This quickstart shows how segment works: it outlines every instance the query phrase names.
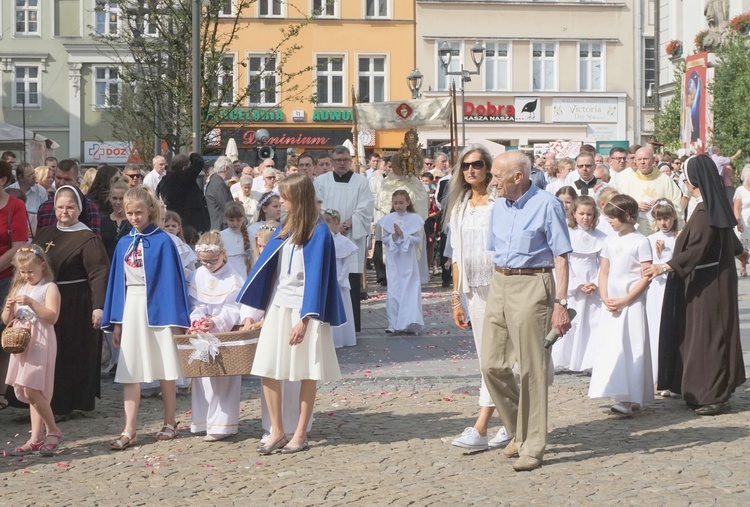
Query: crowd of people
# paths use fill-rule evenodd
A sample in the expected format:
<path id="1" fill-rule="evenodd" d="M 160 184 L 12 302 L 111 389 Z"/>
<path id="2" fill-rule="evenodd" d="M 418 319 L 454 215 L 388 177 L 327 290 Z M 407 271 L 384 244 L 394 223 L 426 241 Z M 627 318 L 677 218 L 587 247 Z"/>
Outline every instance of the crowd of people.
<path id="1" fill-rule="evenodd" d="M 7 151 L 0 162 L 0 224 L 9 239 L 0 246 L 0 289 L 4 325 L 30 325 L 33 347 L 0 361 L 0 376 L 8 385 L 2 405 L 30 406 L 31 438 L 10 453 L 54 455 L 64 436 L 58 424 L 76 410 L 93 411 L 103 366 L 124 386 L 124 428 L 109 444 L 118 451 L 136 444 L 139 401 L 146 388 L 161 392 L 164 414 L 158 441 L 176 437 L 176 389 L 185 385 L 173 335 L 261 329 L 251 374 L 262 377 L 262 435 L 258 453 L 296 453 L 307 449 L 317 382 L 340 379 L 336 348 L 354 345 L 361 329 L 362 275 L 369 265 L 387 293 L 388 334 L 410 335 L 423 330 L 422 287 L 433 275 L 453 290 L 451 304 L 455 325 L 472 331 L 482 373 L 478 417 L 452 444 L 469 449 L 503 447 L 519 472 L 541 466 L 547 439 L 547 392 L 557 370 L 590 373 L 589 397 L 613 399 L 612 413 L 630 417 L 654 399 L 654 384 L 660 396 L 681 398 L 701 416 L 728 412 L 732 393 L 745 379 L 740 345 L 735 257 L 745 277 L 750 233 L 750 166 L 742 170 L 742 185 L 735 191 L 726 175 L 734 158 L 702 155 L 679 159 L 643 147 L 613 148 L 606 158 L 585 144 L 574 159 L 509 152 L 494 158 L 479 144 L 464 148 L 451 169 L 446 154 L 425 157 L 418 168 L 400 153 L 383 157 L 373 153 L 361 174 L 352 170 L 352 154 L 342 145 L 328 152 L 300 154 L 279 172 L 269 158 L 255 168 L 221 155 L 209 168 L 198 154 L 155 157 L 147 175 L 139 165 L 101 166 L 81 174 L 78 161 L 49 159 L 40 167 L 15 162 Z M 240 376 L 196 378 L 192 385 L 192 431 L 214 442 L 238 432 Z M 560 338 L 549 351 L 541 340 L 551 328 Z M 487 432 L 496 410 L 503 424 L 492 439 Z"/>

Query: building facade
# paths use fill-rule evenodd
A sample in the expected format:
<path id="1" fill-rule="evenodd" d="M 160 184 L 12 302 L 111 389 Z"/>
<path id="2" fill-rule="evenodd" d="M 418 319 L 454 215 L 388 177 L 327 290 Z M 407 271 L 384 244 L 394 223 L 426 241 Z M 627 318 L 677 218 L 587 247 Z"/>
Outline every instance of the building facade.
<path id="1" fill-rule="evenodd" d="M 249 86 L 253 88 L 244 106 L 223 110 L 224 121 L 208 145 L 218 151 L 223 150 L 230 137 L 237 142 L 241 159 L 253 163 L 259 141 L 257 131 L 264 128 L 271 135 L 266 143 L 282 154 L 275 157 L 278 165 L 289 149 L 300 155 L 301 151 L 329 149 L 352 138 L 352 90 L 358 102 L 378 102 L 411 98 L 406 78 L 415 66 L 414 37 L 415 12 L 413 1 L 389 0 L 260 0 L 250 7 L 243 20 L 246 25 L 225 56 L 237 89 Z M 278 44 L 280 30 L 300 21 L 304 15 L 313 17 L 292 42 L 300 48 L 286 60 L 284 74 L 301 73 L 285 86 L 278 84 L 284 79 L 275 72 L 279 55 L 268 51 Z M 400 147 L 404 132 L 361 132 L 360 139 L 368 150 L 380 151 Z"/>
<path id="2" fill-rule="evenodd" d="M 637 0 L 572 2 L 568 1 L 436 0 L 417 0 L 417 58 L 425 78 L 424 97 L 444 96 L 454 79 L 458 93 L 459 122 L 464 121 L 467 143 L 474 139 L 485 139 L 526 151 L 559 140 L 607 144 L 641 142 L 644 134 L 642 115 L 647 100 L 642 55 L 644 1 Z M 471 81 L 463 83 L 465 100 L 461 99 L 461 76 L 446 75 L 439 51 L 445 42 L 451 51 L 449 72 L 477 71 L 470 54 L 476 42 L 485 47 L 486 53 L 477 75 L 469 76 Z M 420 130 L 420 139 L 425 146 L 436 147 L 449 141 L 449 131 L 447 127 Z M 463 126 L 458 124 L 459 145 L 463 140 Z"/>
<path id="3" fill-rule="evenodd" d="M 114 35 L 122 27 L 117 3 L 98 0 L 15 0 L 0 2 L 0 121 L 18 126 L 25 124 L 27 129 L 56 141 L 60 145 L 55 154 L 58 158 L 73 157 L 92 164 L 99 161 L 97 153 L 105 155 L 106 145 L 101 141 L 111 141 L 108 110 L 116 102 L 120 91 L 117 76 L 118 69 L 106 55 L 106 49 L 92 37 L 93 34 Z"/>

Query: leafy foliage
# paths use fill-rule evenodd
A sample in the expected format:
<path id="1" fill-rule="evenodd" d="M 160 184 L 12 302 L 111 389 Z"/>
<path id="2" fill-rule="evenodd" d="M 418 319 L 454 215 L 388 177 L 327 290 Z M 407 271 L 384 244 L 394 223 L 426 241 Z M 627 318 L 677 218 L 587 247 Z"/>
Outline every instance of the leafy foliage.
<path id="1" fill-rule="evenodd" d="M 681 94 L 682 86 L 685 70 L 684 61 L 675 62 L 674 77 L 674 94 L 662 104 L 659 110 L 655 115 L 653 120 L 654 128 L 654 139 L 658 142 L 663 143 L 668 151 L 675 151 L 681 147 L 680 134 Z"/>
<path id="2" fill-rule="evenodd" d="M 711 144 L 719 146 L 724 154 L 732 154 L 741 148 L 745 154 L 750 146 L 750 45 L 747 38 L 741 35 L 731 35 L 726 44 L 717 51 L 717 63 L 714 81 L 709 85 L 709 90 L 713 95 L 713 101 L 712 108 L 714 120 L 714 128 Z M 744 157 L 740 157 L 735 162 L 735 170 L 742 166 Z"/>
<path id="3" fill-rule="evenodd" d="M 114 137 L 136 143 L 144 161 L 153 156 L 155 138 L 161 139 L 174 154 L 190 145 L 192 122 L 192 0 L 120 0 L 119 4 L 122 17 L 120 33 L 115 36 L 101 36 L 97 39 L 104 43 L 102 51 L 112 58 L 121 68 L 122 91 L 117 105 L 111 108 L 112 128 Z M 285 101 L 307 100 L 312 84 L 300 85 L 297 78 L 311 72 L 312 66 L 288 71 L 286 67 L 291 57 L 302 48 L 293 41 L 310 21 L 304 17 L 279 30 L 278 41 L 265 41 L 268 47 L 264 66 L 241 84 L 238 69 L 248 67 L 242 52 L 234 63 L 235 68 L 229 69 L 225 58 L 235 48 L 240 30 L 253 29 L 247 19 L 255 16 L 251 9 L 257 0 L 204 0 L 200 25 L 202 65 L 201 79 L 201 132 L 204 137 L 220 124 L 222 119 L 218 112 L 220 106 L 226 109 L 247 106 L 253 94 L 258 95 L 270 81 Z M 275 66 L 275 80 L 262 81 L 258 74 L 273 71 Z M 224 78 L 230 70 L 234 79 Z"/>

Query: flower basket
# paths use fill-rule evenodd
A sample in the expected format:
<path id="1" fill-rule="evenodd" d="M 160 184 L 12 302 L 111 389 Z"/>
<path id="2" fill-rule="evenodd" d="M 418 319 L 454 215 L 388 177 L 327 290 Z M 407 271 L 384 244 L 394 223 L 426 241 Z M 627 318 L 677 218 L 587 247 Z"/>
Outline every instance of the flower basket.
<path id="1" fill-rule="evenodd" d="M 668 56 L 672 58 L 678 58 L 682 56 L 683 46 L 681 41 L 676 39 L 672 39 L 665 47 L 665 51 Z"/>
<path id="2" fill-rule="evenodd" d="M 260 329 L 252 331 L 236 331 L 225 333 L 204 333 L 174 336 L 184 377 L 188 378 L 201 377 L 215 377 L 241 375 L 248 375 L 251 370 L 260 333 Z"/>
<path id="3" fill-rule="evenodd" d="M 729 21 L 729 27 L 736 32 L 746 34 L 750 32 L 750 13 L 743 13 L 737 15 Z"/>
<path id="4" fill-rule="evenodd" d="M 24 352 L 30 342 L 31 337 L 29 320 L 24 318 L 25 324 L 22 320 L 14 319 L 5 329 L 2 333 L 2 347 L 7 353 L 16 354 Z"/>
<path id="5" fill-rule="evenodd" d="M 707 34 L 708 34 L 708 30 L 702 30 L 697 33 L 694 40 L 695 48 L 697 52 L 703 51 L 705 49 L 704 46 L 704 40 Z"/>

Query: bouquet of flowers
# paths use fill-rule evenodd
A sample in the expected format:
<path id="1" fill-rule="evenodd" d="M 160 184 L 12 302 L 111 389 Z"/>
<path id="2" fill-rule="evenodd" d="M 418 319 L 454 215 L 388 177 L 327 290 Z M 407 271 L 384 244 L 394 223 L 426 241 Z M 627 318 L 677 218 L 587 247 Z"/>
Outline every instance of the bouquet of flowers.
<path id="1" fill-rule="evenodd" d="M 672 57 L 681 57 L 682 53 L 683 46 L 681 40 L 673 39 L 666 45 L 665 50 L 666 54 Z"/>
<path id="2" fill-rule="evenodd" d="M 729 21 L 729 27 L 733 30 L 740 33 L 747 33 L 750 28 L 750 13 L 743 13 L 737 15 Z"/>

